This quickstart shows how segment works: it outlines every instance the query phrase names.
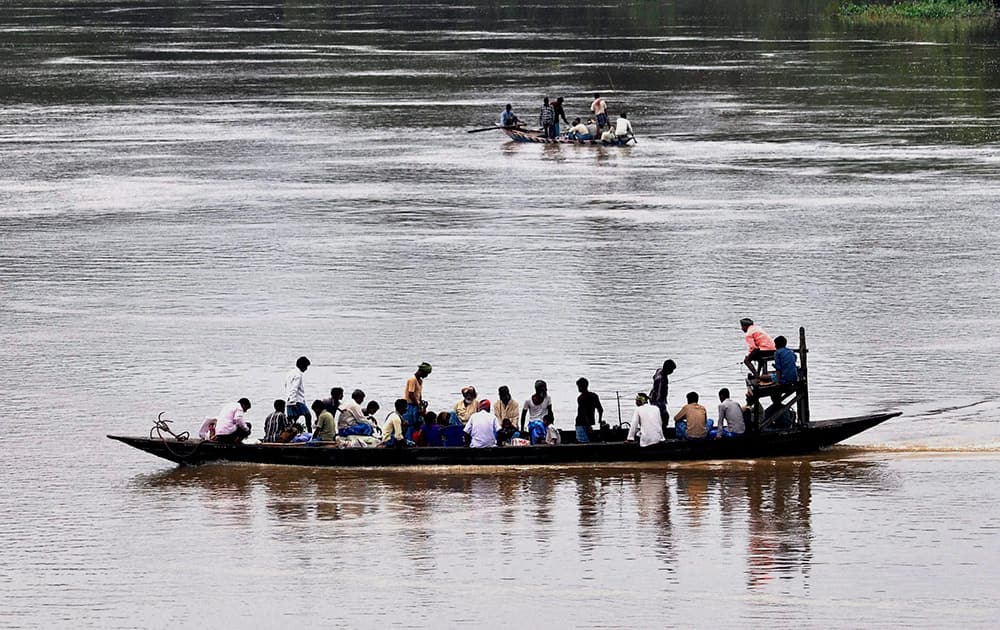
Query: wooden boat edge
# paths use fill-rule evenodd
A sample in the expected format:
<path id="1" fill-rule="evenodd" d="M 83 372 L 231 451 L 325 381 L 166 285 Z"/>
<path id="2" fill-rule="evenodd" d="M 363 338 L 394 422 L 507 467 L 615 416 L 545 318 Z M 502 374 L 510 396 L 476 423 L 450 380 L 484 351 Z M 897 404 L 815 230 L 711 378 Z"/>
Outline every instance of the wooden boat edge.
<path id="1" fill-rule="evenodd" d="M 457 447 L 419 447 L 404 449 L 344 449 L 325 445 L 259 444 L 226 445 L 198 440 L 157 439 L 108 434 L 108 438 L 181 465 L 222 462 L 262 463 L 330 467 L 393 467 L 423 465 L 467 466 L 486 465 L 616 464 L 632 462 L 766 458 L 815 452 L 840 442 L 901 414 L 896 411 L 813 422 L 808 428 L 749 436 L 745 438 L 707 441 L 673 440 L 644 448 L 632 443 L 613 442 L 476 449 Z"/>

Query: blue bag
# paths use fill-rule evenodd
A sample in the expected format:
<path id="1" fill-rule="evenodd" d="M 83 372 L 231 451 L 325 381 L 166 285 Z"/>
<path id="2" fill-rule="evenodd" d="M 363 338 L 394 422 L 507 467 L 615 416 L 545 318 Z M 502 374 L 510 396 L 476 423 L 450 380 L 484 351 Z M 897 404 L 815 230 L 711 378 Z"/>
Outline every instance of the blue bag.
<path id="1" fill-rule="evenodd" d="M 535 420 L 528 423 L 527 428 L 531 444 L 544 443 L 547 430 L 542 420 Z"/>

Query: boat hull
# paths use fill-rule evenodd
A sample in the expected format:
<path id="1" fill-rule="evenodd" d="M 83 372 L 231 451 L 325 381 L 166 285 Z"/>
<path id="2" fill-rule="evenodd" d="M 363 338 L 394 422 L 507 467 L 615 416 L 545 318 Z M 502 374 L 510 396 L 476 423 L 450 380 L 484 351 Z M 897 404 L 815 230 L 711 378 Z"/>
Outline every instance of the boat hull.
<path id="1" fill-rule="evenodd" d="M 470 465 L 513 466 L 582 463 L 608 463 L 759 458 L 810 453 L 835 444 L 901 414 L 894 412 L 812 423 L 810 428 L 717 440 L 670 440 L 654 446 L 644 447 L 620 441 L 576 444 L 489 448 L 445 447 L 379 448 L 346 448 L 309 444 L 243 444 L 231 445 L 199 440 L 152 439 L 147 437 L 106 436 L 177 464 L 192 465 L 214 462 L 231 462 L 331 467 L 390 467 L 432 465 Z"/>
<path id="2" fill-rule="evenodd" d="M 600 140 L 589 140 L 583 141 L 573 140 L 563 136 L 555 138 L 550 138 L 543 135 L 541 131 L 513 128 L 500 127 L 511 140 L 522 143 L 553 144 L 562 144 L 592 146 L 627 146 L 631 140 L 631 137 L 611 142 L 607 142 Z"/>

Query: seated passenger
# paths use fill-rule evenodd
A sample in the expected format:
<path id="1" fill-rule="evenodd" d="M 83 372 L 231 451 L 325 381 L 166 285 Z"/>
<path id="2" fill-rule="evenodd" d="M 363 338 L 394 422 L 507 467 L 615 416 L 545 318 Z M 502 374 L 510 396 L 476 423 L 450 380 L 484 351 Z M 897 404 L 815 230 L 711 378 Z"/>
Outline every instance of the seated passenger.
<path id="1" fill-rule="evenodd" d="M 484 448 L 497 447 L 496 434 L 501 428 L 500 423 L 490 410 L 491 406 L 489 399 L 478 402 L 478 411 L 472 414 L 465 425 L 464 432 L 470 436 L 470 448 Z"/>
<path id="2" fill-rule="evenodd" d="M 331 397 L 322 400 L 322 401 L 326 407 L 335 418 L 340 409 L 340 407 L 344 394 L 343 388 L 337 387 L 333 387 L 330 391 Z"/>
<path id="3" fill-rule="evenodd" d="M 744 363 L 752 373 L 754 378 L 758 378 L 761 376 L 759 368 L 755 361 L 761 358 L 764 354 L 775 350 L 775 345 L 773 339 L 762 329 L 758 326 L 754 324 L 753 320 L 749 318 L 744 318 L 740 320 L 741 328 L 745 335 L 745 341 L 747 345 L 748 352 L 744 359 Z"/>
<path id="4" fill-rule="evenodd" d="M 383 430 L 383 436 L 379 447 L 401 447 L 406 446 L 406 441 L 404 437 L 402 426 L 402 416 L 407 410 L 407 403 L 406 399 L 397 399 L 394 404 L 394 411 L 387 416 Z"/>
<path id="5" fill-rule="evenodd" d="M 615 136 L 619 139 L 623 140 L 632 136 L 633 132 L 631 124 L 627 119 L 627 112 L 623 111 L 616 122 L 615 129 Z"/>
<path id="6" fill-rule="evenodd" d="M 452 416 L 451 420 L 452 424 L 459 424 L 464 426 L 472 415 L 477 412 L 478 404 L 477 393 L 474 387 L 468 386 L 461 390 L 463 398 L 455 404 L 452 412 Z"/>
<path id="7" fill-rule="evenodd" d="M 550 416 L 546 416 L 544 419 L 544 423 L 546 430 L 545 443 L 551 445 L 561 445 L 561 433 L 554 425 L 554 419 Z"/>
<path id="8" fill-rule="evenodd" d="M 542 423 L 542 421 L 546 415 L 552 415 L 552 402 L 547 392 L 547 385 L 544 380 L 538 379 L 534 385 L 535 393 L 525 401 L 521 412 L 520 425 L 520 431 L 525 432 L 525 421 Z M 544 427 L 542 430 L 544 436 Z"/>
<path id="9" fill-rule="evenodd" d="M 215 431 L 217 424 L 217 419 L 213 417 L 206 417 L 198 432 L 199 438 L 203 440 L 212 440 L 215 436 L 216 432 Z"/>
<path id="10" fill-rule="evenodd" d="M 280 438 L 282 434 L 291 424 L 287 419 L 285 412 L 286 402 L 282 399 L 276 399 L 274 402 L 274 411 L 265 418 L 265 435 L 263 439 L 264 442 L 278 442 L 282 441 Z"/>
<path id="11" fill-rule="evenodd" d="M 442 435 L 442 426 L 439 422 L 439 416 L 433 412 L 427 412 L 425 415 L 425 421 L 423 433 L 424 446 L 434 446 L 438 447 L 443 446 Z M 450 420 L 449 414 L 444 414 L 446 427 Z"/>
<path id="12" fill-rule="evenodd" d="M 796 364 L 796 357 L 794 352 L 787 348 L 787 339 L 783 336 L 779 336 L 774 339 L 775 352 L 774 357 L 775 383 L 780 386 L 784 386 L 794 384 L 798 379 Z"/>
<path id="13" fill-rule="evenodd" d="M 744 410 L 742 406 L 730 397 L 730 391 L 726 388 L 721 388 L 719 392 L 720 404 L 718 408 L 718 428 L 715 434 L 716 439 L 723 437 L 734 437 L 743 435 L 745 433 Z"/>
<path id="14" fill-rule="evenodd" d="M 656 406 L 649 403 L 649 397 L 644 393 L 638 393 L 635 399 L 636 406 L 626 440 L 631 442 L 638 434 L 640 447 L 645 447 L 665 441 L 663 430 L 663 422 L 661 418 L 660 409 Z"/>
<path id="15" fill-rule="evenodd" d="M 369 401 L 364 410 L 365 417 L 365 421 L 370 424 L 378 430 L 379 426 L 376 417 L 375 417 L 380 408 L 378 401 Z"/>
<path id="16" fill-rule="evenodd" d="M 251 407 L 250 401 L 245 397 L 236 402 L 223 407 L 218 416 L 215 432 L 214 442 L 235 444 L 241 442 L 251 434 L 252 426 L 244 420 L 244 415 Z"/>
<path id="17" fill-rule="evenodd" d="M 351 400 L 345 403 L 340 406 L 340 414 L 338 418 L 338 429 L 343 429 L 361 423 L 365 423 L 365 414 L 361 405 L 364 402 L 365 394 L 361 389 L 355 389 L 351 395 Z"/>
<path id="18" fill-rule="evenodd" d="M 493 411 L 502 426 L 505 420 L 510 420 L 513 427 L 518 423 L 519 405 L 517 401 L 513 399 L 508 386 L 505 385 L 498 388 L 498 398 L 493 404 Z"/>
<path id="19" fill-rule="evenodd" d="M 311 439 L 314 441 L 326 441 L 335 442 L 337 436 L 336 423 L 332 413 L 325 402 L 321 400 L 315 400 L 312 404 L 312 410 L 316 415 L 317 419 L 314 432 Z"/>
<path id="20" fill-rule="evenodd" d="M 590 118 L 587 122 L 588 132 L 592 140 L 599 138 L 598 127 L 594 119 Z"/>
<path id="21" fill-rule="evenodd" d="M 699 397 L 696 392 L 689 392 L 687 395 L 687 404 L 674 416 L 675 424 L 683 421 L 686 423 L 685 430 L 686 437 L 690 439 L 698 439 L 705 438 L 707 434 L 707 412 L 704 406 L 698 403 Z"/>
<path id="22" fill-rule="evenodd" d="M 497 442 L 501 445 L 506 445 L 515 437 L 519 435 L 513 421 L 509 418 L 504 418 L 501 422 L 501 428 L 497 435 Z"/>
<path id="23" fill-rule="evenodd" d="M 572 125 L 567 134 L 569 139 L 579 141 L 588 141 L 593 139 L 587 126 L 582 123 L 580 118 L 575 118 Z"/>
<path id="24" fill-rule="evenodd" d="M 601 136 L 601 142 L 608 143 L 612 144 L 617 143 L 617 138 L 615 135 L 613 130 L 609 128 L 609 129 L 604 131 Z"/>

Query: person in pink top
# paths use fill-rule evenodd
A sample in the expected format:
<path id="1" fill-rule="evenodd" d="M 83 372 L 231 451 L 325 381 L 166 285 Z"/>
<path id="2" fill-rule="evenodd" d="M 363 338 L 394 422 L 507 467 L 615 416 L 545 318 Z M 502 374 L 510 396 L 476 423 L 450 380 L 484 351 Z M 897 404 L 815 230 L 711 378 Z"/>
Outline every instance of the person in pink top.
<path id="1" fill-rule="evenodd" d="M 754 324 L 753 320 L 749 318 L 744 318 L 740 320 L 740 325 L 745 335 L 748 351 L 744 363 L 750 370 L 753 374 L 755 378 L 759 378 L 759 367 L 753 362 L 761 358 L 763 353 L 775 351 L 775 345 L 773 339 L 762 329 L 758 326 Z"/>

